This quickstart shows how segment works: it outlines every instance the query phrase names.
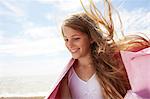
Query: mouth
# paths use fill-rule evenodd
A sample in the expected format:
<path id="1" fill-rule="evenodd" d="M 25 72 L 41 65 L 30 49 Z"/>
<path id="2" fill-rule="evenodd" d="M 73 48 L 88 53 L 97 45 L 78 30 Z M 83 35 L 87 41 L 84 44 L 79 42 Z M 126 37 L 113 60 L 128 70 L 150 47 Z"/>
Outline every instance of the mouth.
<path id="1" fill-rule="evenodd" d="M 76 53 L 79 49 L 80 48 L 76 49 L 70 49 L 71 53 Z"/>

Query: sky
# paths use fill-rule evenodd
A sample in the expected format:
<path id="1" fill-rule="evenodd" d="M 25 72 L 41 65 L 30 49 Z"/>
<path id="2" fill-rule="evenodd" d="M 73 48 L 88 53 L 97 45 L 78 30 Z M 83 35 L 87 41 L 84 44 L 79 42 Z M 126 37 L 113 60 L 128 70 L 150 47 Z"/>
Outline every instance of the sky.
<path id="1" fill-rule="evenodd" d="M 26 75 L 47 75 L 53 74 L 55 75 L 62 70 L 69 60 L 70 60 L 71 56 L 67 49 L 65 47 L 63 39 L 60 31 L 60 27 L 63 20 L 69 15 L 76 12 L 83 11 L 79 0 L 0 0 L 0 76 Z M 150 34 L 150 0 L 112 0 L 114 6 L 120 14 L 122 20 L 125 33 L 143 32 L 149 34 Z M 83 0 L 86 6 L 88 0 Z M 98 4 L 99 0 L 92 0 Z"/>

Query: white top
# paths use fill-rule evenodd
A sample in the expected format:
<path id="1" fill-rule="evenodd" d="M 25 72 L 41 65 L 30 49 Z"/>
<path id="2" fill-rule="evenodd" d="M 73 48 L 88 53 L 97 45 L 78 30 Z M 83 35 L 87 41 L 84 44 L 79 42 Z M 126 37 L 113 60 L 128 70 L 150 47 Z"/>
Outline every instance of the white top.
<path id="1" fill-rule="evenodd" d="M 68 85 L 71 90 L 70 90 L 72 98 L 73 99 L 103 99 L 101 89 L 101 87 L 97 79 L 96 74 L 96 73 L 92 75 L 92 77 L 87 81 L 85 81 L 79 78 L 75 71 L 73 67 L 72 67 L 69 72 L 68 79 Z"/>

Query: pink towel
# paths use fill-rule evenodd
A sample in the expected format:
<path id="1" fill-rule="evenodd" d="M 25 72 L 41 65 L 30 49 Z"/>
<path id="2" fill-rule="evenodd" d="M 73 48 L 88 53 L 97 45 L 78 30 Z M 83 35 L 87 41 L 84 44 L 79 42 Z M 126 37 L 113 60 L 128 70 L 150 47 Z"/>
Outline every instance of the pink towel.
<path id="1" fill-rule="evenodd" d="M 131 90 L 136 93 L 140 96 L 146 98 L 150 98 L 150 47 L 146 48 L 137 52 L 121 51 L 121 55 L 123 60 L 123 62 L 127 71 L 128 77 L 129 77 L 129 81 L 131 86 Z"/>

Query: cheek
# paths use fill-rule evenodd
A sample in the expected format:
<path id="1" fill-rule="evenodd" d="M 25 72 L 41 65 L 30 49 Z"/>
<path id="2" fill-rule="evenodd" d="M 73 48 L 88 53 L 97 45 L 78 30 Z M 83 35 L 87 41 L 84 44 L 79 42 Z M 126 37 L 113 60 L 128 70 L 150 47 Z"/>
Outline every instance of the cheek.
<path id="1" fill-rule="evenodd" d="M 90 42 L 87 41 L 87 42 L 82 43 L 80 46 L 85 50 L 89 50 L 90 48 Z"/>

